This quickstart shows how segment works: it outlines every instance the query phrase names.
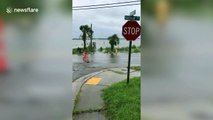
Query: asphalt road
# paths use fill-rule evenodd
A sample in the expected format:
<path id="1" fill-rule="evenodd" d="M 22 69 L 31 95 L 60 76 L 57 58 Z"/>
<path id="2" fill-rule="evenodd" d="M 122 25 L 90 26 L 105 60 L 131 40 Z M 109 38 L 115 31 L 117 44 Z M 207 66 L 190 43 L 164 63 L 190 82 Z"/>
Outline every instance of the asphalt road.
<path id="1" fill-rule="evenodd" d="M 82 61 L 82 56 L 75 55 L 74 54 L 72 58 L 73 62 L 73 81 L 74 81 L 80 77 L 84 75 L 104 69 L 108 68 L 123 67 L 127 67 L 128 59 L 128 53 L 118 53 L 118 54 L 113 56 L 113 55 L 101 53 L 98 52 L 93 55 L 90 55 L 89 58 L 91 62 L 90 63 L 86 63 Z M 140 53 L 132 53 L 131 60 L 131 65 L 134 66 L 139 66 L 141 65 L 140 61 Z"/>

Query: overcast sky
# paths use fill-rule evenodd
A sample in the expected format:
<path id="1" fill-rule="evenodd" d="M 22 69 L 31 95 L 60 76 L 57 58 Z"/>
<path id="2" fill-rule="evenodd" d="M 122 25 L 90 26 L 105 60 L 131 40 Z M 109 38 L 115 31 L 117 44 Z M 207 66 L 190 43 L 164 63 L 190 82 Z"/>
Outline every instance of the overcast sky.
<path id="1" fill-rule="evenodd" d="M 120 37 L 123 37 L 121 33 L 122 27 L 126 20 L 124 20 L 124 15 L 129 15 L 130 12 L 134 10 L 136 10 L 136 15 L 134 16 L 140 16 L 140 5 L 135 5 L 133 6 L 126 6 L 111 8 L 106 8 L 87 10 L 73 10 L 73 15 L 72 19 L 73 25 L 73 37 L 75 38 L 80 36 L 81 32 L 79 28 L 81 25 L 85 25 L 85 24 L 89 25 L 92 24 L 94 32 L 94 37 L 102 37 L 106 38 L 112 35 L 112 34 L 116 34 Z M 73 6 L 91 5 L 98 4 L 113 3 L 118 2 L 122 2 L 131 1 L 133 0 L 73 0 Z"/>

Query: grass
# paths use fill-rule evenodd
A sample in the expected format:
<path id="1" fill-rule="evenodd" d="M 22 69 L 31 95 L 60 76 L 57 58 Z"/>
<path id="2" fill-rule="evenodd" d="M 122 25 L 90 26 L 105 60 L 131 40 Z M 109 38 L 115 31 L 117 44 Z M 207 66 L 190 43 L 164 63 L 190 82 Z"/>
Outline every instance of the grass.
<path id="1" fill-rule="evenodd" d="M 73 48 L 72 50 L 72 54 L 73 54 L 77 55 L 75 54 L 80 55 L 83 53 L 83 48 L 78 48 L 80 47 L 76 48 Z M 86 51 L 88 54 L 96 52 L 96 50 L 97 49 L 93 48 L 92 52 L 88 46 L 86 49 Z"/>
<path id="2" fill-rule="evenodd" d="M 76 115 L 84 113 L 88 113 L 97 112 L 101 112 L 105 110 L 105 108 L 100 108 L 102 109 L 91 109 L 80 111 L 75 111 L 74 110 L 73 115 Z"/>
<path id="3" fill-rule="evenodd" d="M 106 48 L 101 47 L 97 50 L 100 52 L 107 53 L 112 53 L 111 48 L 110 47 L 106 47 Z M 78 54 L 79 55 L 83 53 L 83 48 L 73 48 L 72 52 L 74 53 L 72 54 Z M 139 45 L 138 47 L 134 45 L 132 47 L 132 53 L 137 53 L 141 52 L 141 49 Z M 122 47 L 120 48 L 116 48 L 117 50 L 117 52 L 122 52 L 120 53 L 124 52 L 128 52 L 129 50 L 129 48 L 127 47 Z M 86 50 L 89 55 L 91 52 L 88 46 Z M 95 48 L 94 50 L 93 48 L 93 52 L 96 52 Z"/>
<path id="4" fill-rule="evenodd" d="M 122 81 L 123 82 L 116 83 L 109 87 L 103 90 L 103 92 L 102 96 L 104 100 L 106 109 L 106 114 L 109 119 L 110 120 L 140 120 L 140 77 L 136 77 L 131 79 L 130 80 L 129 85 L 126 84 L 126 80 Z"/>
<path id="5" fill-rule="evenodd" d="M 109 70 L 109 71 L 120 74 L 127 74 L 119 71 L 112 70 Z"/>
<path id="6" fill-rule="evenodd" d="M 100 52 L 107 53 L 111 53 L 112 52 L 110 47 L 106 47 L 106 48 L 101 47 L 97 50 Z M 117 52 L 124 53 L 124 52 L 128 52 L 129 51 L 129 47 L 119 47 L 121 48 L 116 48 L 117 50 Z M 134 45 L 132 47 L 132 53 L 137 53 L 141 52 L 141 48 L 139 45 L 138 47 Z"/>
<path id="7" fill-rule="evenodd" d="M 74 105 L 73 114 L 79 111 L 76 110 L 76 109 L 79 99 L 81 91 L 81 89 L 83 85 L 84 84 L 82 84 L 79 91 L 76 96 L 76 99 L 74 101 Z"/>
<path id="8" fill-rule="evenodd" d="M 140 71 L 141 70 L 141 66 L 130 66 L 130 69 L 132 69 L 136 71 Z"/>

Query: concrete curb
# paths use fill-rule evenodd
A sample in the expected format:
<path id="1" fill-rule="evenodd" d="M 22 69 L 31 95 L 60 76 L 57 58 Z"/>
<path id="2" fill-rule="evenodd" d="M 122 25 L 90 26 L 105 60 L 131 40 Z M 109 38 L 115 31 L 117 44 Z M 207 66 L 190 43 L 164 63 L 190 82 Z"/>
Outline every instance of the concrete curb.
<path id="1" fill-rule="evenodd" d="M 88 74 L 81 77 L 76 80 L 72 83 L 72 86 L 75 86 L 76 89 L 71 91 L 74 91 L 72 92 L 72 96 L 74 96 L 73 101 L 72 99 L 73 105 L 72 111 L 73 110 L 74 110 L 75 105 L 75 101 L 77 98 L 77 96 L 81 90 L 81 89 L 84 84 L 85 83 L 86 83 L 88 79 L 92 78 L 94 76 L 103 72 L 108 71 L 108 69 L 104 69 L 102 70 Z M 72 88 L 73 90 L 73 87 Z"/>
<path id="2" fill-rule="evenodd" d="M 105 69 L 95 72 L 85 75 L 79 78 L 73 82 L 72 81 L 72 96 L 74 96 L 72 102 L 73 102 L 73 106 L 72 110 L 74 111 L 75 106 L 75 102 L 78 98 L 77 99 L 79 92 L 80 94 L 81 89 L 83 86 L 87 81 L 88 80 L 96 75 L 97 75 L 104 72 L 108 71 L 112 71 L 116 69 L 123 69 L 123 67 L 117 67 L 115 68 L 109 68 Z M 131 71 L 131 73 L 134 73 L 138 71 L 136 71 Z M 73 86 L 75 86 L 75 90 L 73 87 Z M 119 74 L 118 72 L 117 74 Z M 126 74 L 125 72 L 124 74 Z"/>

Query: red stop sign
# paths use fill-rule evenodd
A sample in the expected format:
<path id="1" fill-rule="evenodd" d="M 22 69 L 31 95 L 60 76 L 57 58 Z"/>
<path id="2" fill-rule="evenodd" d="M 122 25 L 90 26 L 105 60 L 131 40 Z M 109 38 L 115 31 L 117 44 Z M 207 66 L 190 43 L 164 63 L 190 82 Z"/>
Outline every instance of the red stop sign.
<path id="1" fill-rule="evenodd" d="M 141 29 L 139 24 L 135 21 L 128 21 L 123 25 L 122 30 L 122 34 L 126 40 L 131 41 L 133 41 L 140 36 L 141 32 Z"/>

